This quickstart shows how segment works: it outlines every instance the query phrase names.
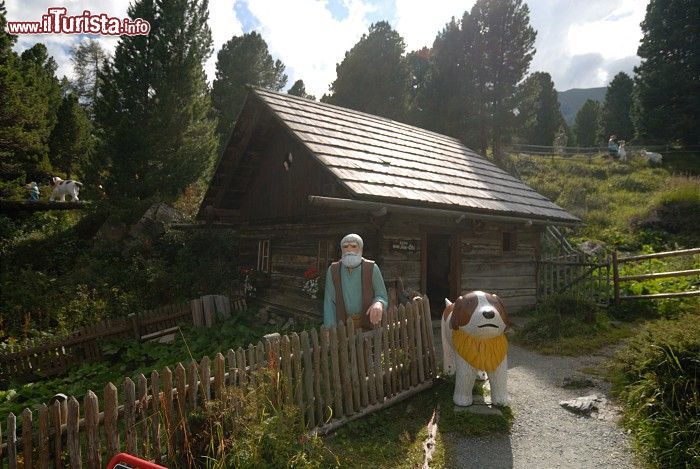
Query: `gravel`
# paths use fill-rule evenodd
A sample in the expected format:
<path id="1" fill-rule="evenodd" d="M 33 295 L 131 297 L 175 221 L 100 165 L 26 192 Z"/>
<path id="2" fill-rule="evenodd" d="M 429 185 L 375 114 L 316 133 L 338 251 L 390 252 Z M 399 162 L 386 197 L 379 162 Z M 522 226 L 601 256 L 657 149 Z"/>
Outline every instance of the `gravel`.
<path id="1" fill-rule="evenodd" d="M 610 407 L 608 383 L 580 370 L 600 367 L 607 357 L 603 355 L 576 357 L 562 357 L 541 355 L 518 346 L 510 342 L 508 355 L 509 365 L 508 386 L 514 418 L 511 433 L 476 437 L 469 437 L 453 434 L 443 435 L 447 450 L 447 468 L 531 468 L 614 468 L 619 469 L 641 467 L 636 461 L 630 449 L 630 437 L 616 422 L 619 415 L 616 409 Z M 562 408 L 558 402 L 595 393 L 608 399 L 608 408 L 601 414 L 602 418 L 591 418 L 574 414 Z M 589 387 L 565 390 L 562 386 L 566 379 L 582 380 L 586 378 L 590 380 Z M 441 356 L 440 344 L 436 344 L 436 349 Z"/>

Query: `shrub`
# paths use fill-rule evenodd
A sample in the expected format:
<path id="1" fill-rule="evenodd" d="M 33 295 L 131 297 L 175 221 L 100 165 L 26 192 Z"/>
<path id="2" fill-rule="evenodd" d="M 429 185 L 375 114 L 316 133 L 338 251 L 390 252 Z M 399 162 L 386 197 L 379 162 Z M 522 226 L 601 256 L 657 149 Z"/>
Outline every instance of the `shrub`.
<path id="1" fill-rule="evenodd" d="M 605 327 L 604 318 L 599 314 L 597 305 L 590 299 L 578 293 L 554 294 L 548 297 L 537 306 L 533 312 L 535 317 L 524 326 L 517 334 L 518 338 L 526 343 L 536 344 L 558 338 L 590 334 L 597 329 Z"/>
<path id="2" fill-rule="evenodd" d="M 280 375 L 277 371 L 265 368 L 257 372 L 254 385 L 244 389 L 233 387 L 227 389 L 222 399 L 213 402 L 208 407 L 193 414 L 190 419 L 193 438 L 190 449 L 190 455 L 202 455 L 201 459 L 206 461 L 207 466 L 220 467 L 252 468 L 269 467 L 306 468 L 337 467 L 339 462 L 320 437 L 306 434 L 300 410 L 295 406 L 283 402 Z"/>
<path id="3" fill-rule="evenodd" d="M 613 374 L 614 392 L 624 404 L 624 425 L 631 430 L 640 453 L 652 464 L 659 467 L 698 467 L 700 460 L 700 319 L 696 314 L 687 314 L 676 320 L 660 320 L 647 325 L 616 355 Z"/>

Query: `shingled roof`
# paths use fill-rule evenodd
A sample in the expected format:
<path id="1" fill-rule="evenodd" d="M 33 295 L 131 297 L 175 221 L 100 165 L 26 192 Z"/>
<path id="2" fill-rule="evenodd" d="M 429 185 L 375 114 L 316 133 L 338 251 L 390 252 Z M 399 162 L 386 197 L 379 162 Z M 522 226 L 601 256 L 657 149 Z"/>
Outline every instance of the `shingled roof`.
<path id="1" fill-rule="evenodd" d="M 251 88 L 248 99 L 256 99 L 323 165 L 332 173 L 357 201 L 457 211 L 461 213 L 511 217 L 565 224 L 579 224 L 580 220 L 489 161 L 466 147 L 456 139 L 378 116 L 259 88 Z M 209 204 L 222 189 L 220 181 L 215 177 L 218 182 L 210 186 L 202 206 Z"/>
<path id="2" fill-rule="evenodd" d="M 388 119 L 344 108 L 253 87 L 252 92 L 259 97 L 320 162 L 325 165 L 359 200 L 380 201 L 430 207 L 576 223 L 580 220 L 489 161 L 466 147 L 456 139 Z"/>

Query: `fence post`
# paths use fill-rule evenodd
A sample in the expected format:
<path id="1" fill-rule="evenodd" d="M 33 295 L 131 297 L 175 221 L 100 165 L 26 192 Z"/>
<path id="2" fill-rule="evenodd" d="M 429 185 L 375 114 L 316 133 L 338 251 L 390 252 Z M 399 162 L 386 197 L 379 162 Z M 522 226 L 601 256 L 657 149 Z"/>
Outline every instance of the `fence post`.
<path id="1" fill-rule="evenodd" d="M 139 326 L 137 318 L 135 313 L 130 313 L 128 316 L 131 322 L 134 336 L 135 340 L 139 341 L 141 336 L 140 333 Z"/>
<path id="2" fill-rule="evenodd" d="M 614 298 L 614 302 L 617 307 L 620 303 L 619 280 L 618 262 L 617 253 L 616 249 L 612 252 L 613 272 L 613 276 Z"/>

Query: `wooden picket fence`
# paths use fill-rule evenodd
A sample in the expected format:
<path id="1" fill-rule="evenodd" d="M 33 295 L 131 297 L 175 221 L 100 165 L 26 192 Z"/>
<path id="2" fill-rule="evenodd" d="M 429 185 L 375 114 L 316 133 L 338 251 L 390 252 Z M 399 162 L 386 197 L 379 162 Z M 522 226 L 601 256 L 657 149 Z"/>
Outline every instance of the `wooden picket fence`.
<path id="1" fill-rule="evenodd" d="M 217 354 L 212 363 L 208 356 L 185 365 L 178 362 L 173 371 L 166 367 L 161 373 L 153 370 L 149 380 L 142 374 L 134 381 L 125 377 L 123 384 L 123 403 L 119 403 L 117 387 L 109 382 L 102 391 L 102 404 L 94 391 L 88 391 L 81 401 L 72 396 L 62 403 L 56 400 L 51 406 L 41 405 L 36 410 L 25 409 L 20 416 L 21 432 L 15 414 L 10 414 L 0 441 L 0 467 L 62 467 L 81 468 L 84 462 L 88 468 L 99 468 L 115 454 L 122 451 L 158 462 L 186 460 L 189 433 L 188 416 L 211 400 L 222 397 L 227 386 L 245 387 L 254 383 L 259 368 L 271 367 L 280 373 L 285 401 L 301 408 L 306 429 L 324 434 L 352 420 L 392 404 L 431 386 L 436 367 L 428 298 L 422 298 L 408 304 L 390 308 L 378 329 L 367 332 L 355 331 L 352 321 L 328 329 L 322 328 L 267 339 L 246 347 Z"/>
<path id="2" fill-rule="evenodd" d="M 190 324 L 210 326 L 215 322 L 216 316 L 223 318 L 229 316 L 231 310 L 245 310 L 245 297 L 239 296 L 228 298 L 222 295 L 207 295 L 181 304 L 164 306 L 156 309 L 131 314 L 126 318 L 104 320 L 92 326 L 77 330 L 66 336 L 49 339 L 35 339 L 21 345 L 8 346 L 0 350 L 0 384 L 10 381 L 23 383 L 42 377 L 56 376 L 65 372 L 72 364 L 101 359 L 101 345 L 108 341 L 131 339 L 146 340 L 158 337 L 161 331 L 175 331 L 179 325 Z"/>

